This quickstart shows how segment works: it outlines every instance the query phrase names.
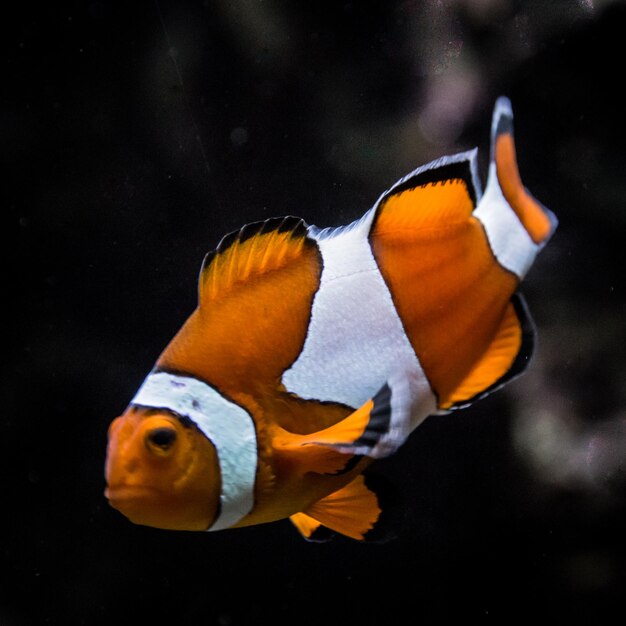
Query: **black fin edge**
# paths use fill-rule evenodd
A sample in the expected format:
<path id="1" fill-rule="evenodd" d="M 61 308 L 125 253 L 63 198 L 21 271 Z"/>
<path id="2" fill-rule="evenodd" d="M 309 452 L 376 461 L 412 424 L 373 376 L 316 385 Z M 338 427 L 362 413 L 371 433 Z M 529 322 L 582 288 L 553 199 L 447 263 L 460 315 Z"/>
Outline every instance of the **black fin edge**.
<path id="1" fill-rule="evenodd" d="M 265 234 L 274 231 L 282 233 L 290 232 L 292 238 L 303 237 L 308 239 L 308 225 L 303 219 L 295 216 L 287 215 L 289 216 L 273 217 L 266 220 L 253 222 L 247 224 L 237 230 L 232 231 L 224 235 L 214 250 L 207 252 L 202 263 L 201 273 L 209 266 L 217 254 L 223 254 L 236 243 L 242 243 L 256 235 Z M 312 238 L 309 242 L 313 243 Z"/>
<path id="2" fill-rule="evenodd" d="M 304 537 L 305 540 L 312 543 L 326 543 L 332 540 L 339 534 L 329 528 L 320 524 L 311 534 L 309 537 Z"/>
<path id="3" fill-rule="evenodd" d="M 521 374 L 527 368 L 533 355 L 536 341 L 536 328 L 524 298 L 521 293 L 517 292 L 510 298 L 513 305 L 521 327 L 521 346 L 509 370 L 491 385 L 471 398 L 464 400 L 449 407 L 449 410 L 456 410 L 464 408 L 499 389 Z"/>
<path id="4" fill-rule="evenodd" d="M 348 541 L 356 541 L 369 544 L 385 544 L 398 538 L 405 523 L 403 501 L 397 488 L 390 480 L 380 474 L 371 472 L 364 472 L 363 476 L 366 487 L 375 494 L 381 513 L 373 528 L 367 531 L 362 540 L 352 539 L 321 524 L 315 529 L 309 537 L 304 537 L 307 542 L 324 543 L 337 538 Z"/>
<path id="5" fill-rule="evenodd" d="M 333 472 L 328 472 L 324 474 L 326 475 L 337 476 L 342 475 L 351 471 L 362 459 L 364 455 L 355 455 L 351 456 L 348 456 L 348 459 L 344 467 L 340 469 Z"/>
<path id="6" fill-rule="evenodd" d="M 274 231 L 283 233 L 290 232 L 292 237 L 307 236 L 307 225 L 302 218 L 290 215 L 288 216 L 268 218 L 267 220 L 248 223 L 238 230 L 233 231 L 225 235 L 219 243 L 215 252 L 223 253 L 236 242 L 243 243 L 248 239 L 258 234 L 264 234 Z"/>
<path id="7" fill-rule="evenodd" d="M 372 472 L 364 472 L 363 475 L 366 487 L 372 491 L 376 496 L 381 513 L 373 528 L 366 532 L 362 542 L 371 543 L 383 544 L 398 538 L 404 525 L 404 511 L 403 500 L 397 487 L 388 479 L 380 474 Z"/>
<path id="8" fill-rule="evenodd" d="M 424 185 L 431 184 L 446 184 L 447 181 L 461 179 L 465 184 L 473 205 L 476 206 L 477 202 L 475 184 L 469 160 L 464 159 L 457 161 L 451 161 L 437 166 L 424 169 L 419 169 L 414 175 L 410 176 L 400 184 L 390 189 L 382 199 L 380 205 L 384 204 L 387 198 Z"/>

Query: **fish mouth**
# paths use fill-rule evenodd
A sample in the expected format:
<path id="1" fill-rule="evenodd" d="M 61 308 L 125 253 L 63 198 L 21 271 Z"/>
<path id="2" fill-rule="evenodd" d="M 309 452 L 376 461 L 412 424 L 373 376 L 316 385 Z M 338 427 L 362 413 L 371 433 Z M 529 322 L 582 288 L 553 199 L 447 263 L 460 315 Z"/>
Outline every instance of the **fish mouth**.
<path id="1" fill-rule="evenodd" d="M 184 506 L 181 514 L 180 502 L 164 493 L 161 489 L 152 486 L 120 484 L 116 484 L 105 488 L 105 494 L 110 506 L 123 515 L 133 523 L 156 528 L 165 529 L 192 530 L 206 530 L 208 523 L 197 523 L 189 522 L 184 512 Z"/>
<path id="2" fill-rule="evenodd" d="M 105 490 L 105 496 L 111 505 L 115 508 L 119 508 L 126 503 L 133 503 L 150 500 L 153 500 L 160 495 L 160 491 L 156 488 L 143 485 L 138 485 L 118 484 L 109 486 Z"/>

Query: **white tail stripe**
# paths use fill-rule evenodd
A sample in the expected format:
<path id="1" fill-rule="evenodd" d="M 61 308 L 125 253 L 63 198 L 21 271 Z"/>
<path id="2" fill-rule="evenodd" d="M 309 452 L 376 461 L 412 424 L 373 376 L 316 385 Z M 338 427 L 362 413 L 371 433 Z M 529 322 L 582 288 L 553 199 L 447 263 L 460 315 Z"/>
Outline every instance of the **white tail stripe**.
<path id="1" fill-rule="evenodd" d="M 506 269 L 517 275 L 522 280 L 526 274 L 542 246 L 535 244 L 512 208 L 506 200 L 498 182 L 496 170 L 496 164 L 492 162 L 489 169 L 488 181 L 485 192 L 473 214 L 484 226 L 490 246 L 498 262 Z"/>

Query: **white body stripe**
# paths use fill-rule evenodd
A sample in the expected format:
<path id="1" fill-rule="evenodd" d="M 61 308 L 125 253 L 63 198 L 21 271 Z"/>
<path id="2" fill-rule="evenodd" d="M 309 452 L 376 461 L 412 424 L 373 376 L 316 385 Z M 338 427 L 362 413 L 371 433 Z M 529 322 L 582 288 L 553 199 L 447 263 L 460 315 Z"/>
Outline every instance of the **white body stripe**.
<path id="1" fill-rule="evenodd" d="M 220 499 L 222 503 L 218 517 L 209 530 L 217 530 L 229 527 L 241 519 L 252 510 L 254 503 L 254 489 L 257 465 L 257 443 L 255 426 L 251 417 L 244 409 L 226 399 L 206 383 L 191 377 L 178 376 L 163 372 L 149 374 L 130 404 L 147 407 L 169 409 L 192 420 L 215 446 L 220 467 L 222 483 Z"/>
<path id="2" fill-rule="evenodd" d="M 412 400 L 413 427 L 436 409 L 436 401 L 418 360 L 406 335 L 386 284 L 380 273 L 369 244 L 368 235 L 374 215 L 373 209 L 357 222 L 337 231 L 310 229 L 309 236 L 317 240 L 323 261 L 323 268 L 319 287 L 313 302 L 310 322 L 303 350 L 291 367 L 283 374 L 282 381 L 287 390 L 305 399 L 339 402 L 356 409 L 374 396 L 390 376 L 402 373 L 410 383 Z"/>
<path id="3" fill-rule="evenodd" d="M 499 185 L 496 172 L 496 164 L 492 162 L 489 169 L 488 181 L 485 192 L 473 214 L 483 224 L 492 250 L 499 263 L 505 268 L 514 273 L 521 279 L 525 276 L 542 246 L 534 243 L 512 208 L 506 200 Z"/>

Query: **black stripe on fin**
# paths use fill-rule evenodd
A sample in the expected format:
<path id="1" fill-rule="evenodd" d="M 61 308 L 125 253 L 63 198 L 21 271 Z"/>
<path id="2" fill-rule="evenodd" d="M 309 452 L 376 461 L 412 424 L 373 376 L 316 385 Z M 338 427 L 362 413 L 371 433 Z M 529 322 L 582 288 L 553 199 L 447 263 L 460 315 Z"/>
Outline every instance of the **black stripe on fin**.
<path id="1" fill-rule="evenodd" d="M 513 135 L 513 120 L 511 116 L 504 114 L 499 117 L 497 122 L 497 126 L 495 132 L 496 137 L 503 134 L 508 134 Z"/>
<path id="2" fill-rule="evenodd" d="M 521 327 L 521 343 L 520 348 L 511 366 L 502 377 L 497 380 L 491 385 L 473 397 L 453 405 L 449 409 L 454 410 L 466 407 L 490 394 L 510 382 L 522 373 L 528 366 L 534 351 L 536 339 L 536 329 L 524 298 L 521 293 L 517 292 L 511 297 L 511 302 L 513 306 Z"/>
<path id="3" fill-rule="evenodd" d="M 369 421 L 365 430 L 357 440 L 353 444 L 354 448 L 363 445 L 373 448 L 383 435 L 385 435 L 389 430 L 391 418 L 391 397 L 392 393 L 391 389 L 386 382 L 373 399 L 374 406 L 371 412 Z"/>
<path id="4" fill-rule="evenodd" d="M 495 150 L 495 142 L 499 136 L 505 134 L 514 135 L 514 128 L 512 106 L 510 100 L 505 96 L 500 96 L 496 101 L 494 108 L 491 131 L 491 160 L 494 160 Z"/>

